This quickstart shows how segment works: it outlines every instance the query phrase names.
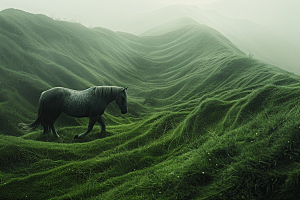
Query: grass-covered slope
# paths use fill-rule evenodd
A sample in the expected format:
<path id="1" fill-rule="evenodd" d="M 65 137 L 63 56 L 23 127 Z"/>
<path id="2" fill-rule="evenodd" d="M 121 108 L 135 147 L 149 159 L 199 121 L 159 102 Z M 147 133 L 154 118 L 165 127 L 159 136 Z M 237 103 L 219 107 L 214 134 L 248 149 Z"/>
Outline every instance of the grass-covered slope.
<path id="1" fill-rule="evenodd" d="M 288 34 L 279 36 L 278 32 L 274 32 L 263 26 L 247 20 L 228 18 L 212 10 L 205 10 L 196 6 L 173 5 L 157 10 L 135 15 L 129 18 L 121 18 L 110 24 L 106 24 L 105 27 L 115 30 L 120 30 L 139 35 L 151 35 L 154 33 L 150 30 L 158 26 L 163 27 L 170 27 L 170 24 L 174 24 L 191 23 L 191 21 L 206 25 L 217 30 L 235 44 L 236 46 L 247 54 L 253 55 L 254 57 L 277 66 L 282 69 L 290 71 L 300 75 L 300 58 L 298 55 L 300 51 L 299 41 L 298 37 L 292 37 Z M 290 33 L 295 35 L 297 33 Z"/>
<path id="2" fill-rule="evenodd" d="M 172 24 L 169 32 L 163 29 L 160 35 L 157 30 L 151 30 L 157 36 L 139 37 L 124 33 L 117 33 L 101 28 L 89 29 L 78 24 L 55 21 L 42 15 L 34 15 L 16 10 L 5 10 L 0 13 L 0 173 L 0 199 L 256 199 L 299 199 L 298 191 L 300 168 L 300 118 L 299 109 L 300 81 L 299 77 L 247 57 L 222 35 L 211 28 L 194 23 L 182 24 L 176 29 Z M 104 115 L 108 133 L 106 138 L 98 139 L 99 127 L 95 126 L 92 132 L 82 141 L 74 140 L 74 135 L 83 132 L 87 125 L 86 119 L 75 119 L 62 115 L 57 123 L 59 139 L 54 138 L 51 134 L 43 136 L 42 131 L 24 132 L 17 128 L 18 122 L 29 122 L 35 119 L 39 95 L 42 91 L 55 86 L 62 86 L 77 89 L 84 89 L 93 85 L 106 85 L 129 86 L 128 93 L 129 112 L 125 115 L 120 114 L 115 104 L 110 105 Z"/>

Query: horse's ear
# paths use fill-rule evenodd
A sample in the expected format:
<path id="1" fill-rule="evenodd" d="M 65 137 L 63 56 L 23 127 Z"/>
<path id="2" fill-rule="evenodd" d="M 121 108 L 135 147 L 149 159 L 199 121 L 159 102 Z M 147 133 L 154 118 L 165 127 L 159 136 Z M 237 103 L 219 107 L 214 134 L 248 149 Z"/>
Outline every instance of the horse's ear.
<path id="1" fill-rule="evenodd" d="M 126 90 L 129 88 L 127 87 L 125 88 L 123 89 Z"/>

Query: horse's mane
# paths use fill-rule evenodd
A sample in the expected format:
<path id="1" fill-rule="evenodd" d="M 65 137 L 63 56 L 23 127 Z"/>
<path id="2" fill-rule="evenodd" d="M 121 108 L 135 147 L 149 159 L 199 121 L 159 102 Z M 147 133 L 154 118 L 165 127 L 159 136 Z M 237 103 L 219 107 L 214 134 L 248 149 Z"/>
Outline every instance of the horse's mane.
<path id="1" fill-rule="evenodd" d="M 111 99 L 109 98 L 114 97 L 120 92 L 121 88 L 120 87 L 112 86 L 96 86 L 95 89 L 95 93 L 98 98 L 105 99 Z"/>

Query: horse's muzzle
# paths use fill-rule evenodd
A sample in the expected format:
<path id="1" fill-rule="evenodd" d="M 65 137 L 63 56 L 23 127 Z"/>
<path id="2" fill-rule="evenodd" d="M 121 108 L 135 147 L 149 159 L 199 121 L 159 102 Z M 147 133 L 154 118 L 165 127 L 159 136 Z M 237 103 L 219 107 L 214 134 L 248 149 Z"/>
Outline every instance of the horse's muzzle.
<path id="1" fill-rule="evenodd" d="M 127 105 L 125 108 L 121 109 L 121 112 L 122 114 L 126 114 L 128 110 L 127 107 Z"/>

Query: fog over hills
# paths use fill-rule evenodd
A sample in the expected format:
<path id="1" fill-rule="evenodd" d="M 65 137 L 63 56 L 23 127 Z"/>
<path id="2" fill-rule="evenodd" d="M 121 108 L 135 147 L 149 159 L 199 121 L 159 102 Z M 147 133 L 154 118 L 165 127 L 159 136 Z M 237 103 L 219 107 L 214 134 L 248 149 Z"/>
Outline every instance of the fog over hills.
<path id="1" fill-rule="evenodd" d="M 175 9 L 171 7 L 166 18 L 153 27 L 146 28 L 138 35 L 122 32 L 116 32 L 102 27 L 88 28 L 80 24 L 53 19 L 44 15 L 30 13 L 14 9 L 7 9 L 0 12 L 0 199 L 103 199 L 107 200 L 160 199 L 164 200 L 183 199 L 299 199 L 300 149 L 300 77 L 250 56 L 219 31 L 200 23 L 198 17 L 187 16 L 169 18 Z M 77 119 L 62 114 L 55 125 L 61 138 L 57 138 L 50 134 L 43 135 L 40 129 L 25 131 L 17 127 L 20 122 L 29 123 L 34 121 L 36 117 L 39 97 L 42 92 L 53 87 L 60 86 L 79 90 L 83 90 L 96 85 L 112 85 L 128 87 L 128 113 L 122 116 L 118 107 L 113 101 L 107 108 L 103 116 L 107 129 L 107 137 L 99 138 L 100 128 L 99 124 L 82 140 L 74 139 L 75 135 L 86 130 L 88 119 L 83 118 Z M 200 11 L 196 8 L 188 8 L 190 13 L 198 16 Z M 215 24 L 213 15 L 204 20 Z"/>
<path id="2" fill-rule="evenodd" d="M 299 47 L 300 45 L 300 24 L 299 20 L 300 1 L 296 0 L 288 0 L 284 1 L 278 0 L 266 0 L 262 1 L 256 0 L 217 0 L 217 1 L 202 6 L 200 7 L 209 10 L 214 10 L 220 13 L 225 16 L 233 18 L 244 19 L 263 25 L 274 33 L 275 33 L 288 42 L 295 45 Z"/>
<path id="3" fill-rule="evenodd" d="M 112 29 L 131 33 L 139 35 L 154 27 L 173 20 L 183 18 L 189 18 L 200 24 L 204 24 L 217 30 L 233 42 L 239 48 L 247 54 L 251 54 L 257 58 L 286 70 L 299 74 L 300 74 L 300 58 L 298 55 L 300 51 L 300 47 L 297 43 L 291 44 L 285 39 L 263 26 L 250 21 L 225 17 L 216 12 L 212 11 L 203 10 L 195 6 L 171 6 L 158 10 L 138 15 L 115 22 L 110 25 Z"/>
<path id="4" fill-rule="evenodd" d="M 205 24 L 219 31 L 228 38 L 243 51 L 247 54 L 251 54 L 256 58 L 279 67 L 286 70 L 299 74 L 300 59 L 298 55 L 300 51 L 300 27 L 299 20 L 300 1 L 296 0 L 267 0 L 263 1 L 255 0 L 190 0 L 184 1 L 178 0 L 174 1 L 162 0 L 146 0 L 142 1 L 134 0 L 123 1 L 119 0 L 103 1 L 99 1 L 89 0 L 85 1 L 51 0 L 38 1 L 32 0 L 17 1 L 11 0 L 2 0 L 0 6 L 0 10 L 13 7 L 36 13 L 40 13 L 45 14 L 53 18 L 65 21 L 79 22 L 88 27 L 103 27 L 115 31 L 121 31 L 136 34 L 138 35 L 165 22 L 183 17 L 187 17 L 201 24 Z"/>

